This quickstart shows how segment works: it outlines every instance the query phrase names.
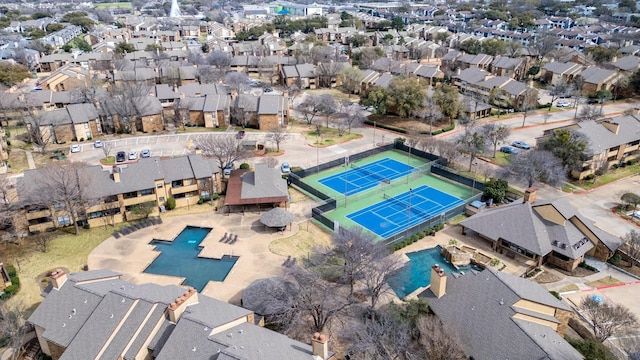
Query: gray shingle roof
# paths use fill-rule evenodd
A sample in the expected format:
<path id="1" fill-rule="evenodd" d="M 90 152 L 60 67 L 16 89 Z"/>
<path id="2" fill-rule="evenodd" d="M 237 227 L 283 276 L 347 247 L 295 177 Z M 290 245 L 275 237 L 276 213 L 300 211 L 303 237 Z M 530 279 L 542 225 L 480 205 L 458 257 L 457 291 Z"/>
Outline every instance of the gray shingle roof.
<path id="1" fill-rule="evenodd" d="M 98 118 L 98 113 L 97 109 L 94 104 L 88 103 L 83 103 L 81 104 L 69 104 L 66 109 L 69 113 L 71 121 L 75 124 L 82 124 L 87 122 Z"/>
<path id="2" fill-rule="evenodd" d="M 251 172 L 247 172 L 242 175 L 242 186 L 241 199 L 248 199 L 268 197 L 277 197 L 288 196 L 286 180 L 282 178 L 280 169 L 272 168 L 268 167 L 266 163 L 255 164 L 255 171 Z"/>
<path id="3" fill-rule="evenodd" d="M 583 66 L 576 63 L 570 62 L 565 63 L 561 62 L 548 62 L 543 67 L 544 70 L 557 74 L 565 74 L 567 75 L 572 74 L 576 75 L 585 68 Z"/>
<path id="4" fill-rule="evenodd" d="M 638 70 L 639 67 L 640 69 L 640 57 L 639 57 L 631 55 L 630 56 L 626 56 L 618 59 L 614 62 L 610 63 L 614 66 L 622 70 L 634 72 Z"/>
<path id="5" fill-rule="evenodd" d="M 584 80 L 585 83 L 599 84 L 610 78 L 611 76 L 615 75 L 615 71 L 611 70 L 603 69 L 596 66 L 591 66 L 581 72 L 580 75 Z"/>
<path id="6" fill-rule="evenodd" d="M 585 239 L 585 234 L 570 219 L 579 220 L 593 232 L 600 235 L 600 240 L 608 247 L 617 245 L 612 236 L 598 230 L 591 221 L 583 217 L 569 204 L 563 199 L 557 199 L 550 201 L 537 203 L 533 205 L 528 203 L 513 203 L 508 205 L 486 210 L 460 222 L 460 225 L 472 230 L 494 241 L 503 239 L 530 251 L 540 256 L 544 256 L 552 251 L 554 251 L 574 259 L 583 255 L 595 245 L 591 242 Z M 534 208 L 552 206 L 568 220 L 562 225 L 546 220 Z"/>
<path id="7" fill-rule="evenodd" d="M 577 123 L 578 127 L 577 131 L 585 135 L 589 140 L 589 149 L 595 154 L 599 154 L 613 147 L 620 145 L 629 143 L 640 139 L 640 118 L 632 115 L 622 115 L 607 119 L 612 122 L 619 124 L 620 128 L 617 134 L 609 130 L 602 125 L 600 121 L 590 120 L 592 121 L 584 121 Z"/>
<path id="8" fill-rule="evenodd" d="M 285 98 L 283 96 L 275 95 L 263 95 L 259 97 L 259 101 L 258 114 L 277 114 L 283 112 Z"/>
<path id="9" fill-rule="evenodd" d="M 435 314 L 442 320 L 446 327 L 452 330 L 459 338 L 459 343 L 466 354 L 480 360 L 511 359 L 582 359 L 583 357 L 550 327 L 535 324 L 531 322 L 512 318 L 520 309 L 512 305 L 523 299 L 564 309 L 567 308 L 539 285 L 522 278 L 489 270 L 478 272 L 472 272 L 457 278 L 451 276 L 447 276 L 446 294 L 438 300 L 429 289 L 418 296 L 426 298 Z"/>

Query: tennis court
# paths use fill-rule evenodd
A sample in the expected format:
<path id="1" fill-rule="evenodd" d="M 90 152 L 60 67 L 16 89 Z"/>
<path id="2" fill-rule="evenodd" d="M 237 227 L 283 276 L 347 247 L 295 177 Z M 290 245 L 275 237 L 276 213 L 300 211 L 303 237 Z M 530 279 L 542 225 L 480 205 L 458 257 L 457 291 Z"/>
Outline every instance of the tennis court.
<path id="1" fill-rule="evenodd" d="M 462 199 L 448 194 L 434 188 L 423 185 L 395 196 L 389 196 L 385 195 L 385 200 L 376 203 L 363 209 L 347 215 L 346 217 L 375 233 L 382 238 L 387 238 L 393 235 L 401 232 L 413 226 L 428 220 L 451 209 L 465 203 Z"/>
<path id="2" fill-rule="evenodd" d="M 382 182 L 388 184 L 393 180 L 411 173 L 416 169 L 414 167 L 390 158 L 385 158 L 380 160 L 360 166 L 356 166 L 353 162 L 349 170 L 320 179 L 318 182 L 343 195 L 349 196 L 374 187 Z"/>

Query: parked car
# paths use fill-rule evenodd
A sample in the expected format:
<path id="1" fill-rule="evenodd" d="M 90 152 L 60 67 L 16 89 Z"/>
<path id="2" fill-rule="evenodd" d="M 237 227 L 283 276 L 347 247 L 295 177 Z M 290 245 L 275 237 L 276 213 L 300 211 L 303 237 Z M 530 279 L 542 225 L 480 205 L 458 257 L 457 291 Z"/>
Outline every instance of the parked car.
<path id="1" fill-rule="evenodd" d="M 130 151 L 128 157 L 129 160 L 136 160 L 137 158 L 137 153 L 134 151 Z"/>
<path id="2" fill-rule="evenodd" d="M 151 150 L 145 149 L 140 152 L 141 159 L 142 158 L 149 158 L 151 154 L 150 151 Z"/>
<path id="3" fill-rule="evenodd" d="M 510 144 L 514 147 L 515 147 L 523 149 L 530 149 L 530 145 L 523 141 L 515 141 Z"/>
<path id="4" fill-rule="evenodd" d="M 102 148 L 103 146 L 103 144 L 101 140 L 96 140 L 94 143 L 94 147 L 97 148 Z"/>
<path id="5" fill-rule="evenodd" d="M 228 176 L 234 168 L 234 163 L 232 162 L 225 167 L 223 171 L 223 175 Z"/>
<path id="6" fill-rule="evenodd" d="M 264 88 L 263 91 L 266 93 L 271 92 L 274 90 L 271 88 Z"/>
<path id="7" fill-rule="evenodd" d="M 236 135 L 236 139 L 243 139 L 245 135 L 245 131 L 243 130 L 239 131 L 238 132 Z"/>
<path id="8" fill-rule="evenodd" d="M 632 213 L 632 217 L 634 217 L 638 219 L 640 219 L 640 211 L 635 211 Z"/>
<path id="9" fill-rule="evenodd" d="M 559 108 L 570 107 L 570 103 L 565 101 L 558 101 L 556 104 L 557 107 Z"/>
<path id="10" fill-rule="evenodd" d="M 586 102 L 588 104 L 598 104 L 599 102 L 597 98 L 588 98 Z"/>
<path id="11" fill-rule="evenodd" d="M 501 152 L 509 154 L 518 154 L 518 150 L 515 148 L 511 146 L 502 146 L 500 149 Z"/>
<path id="12" fill-rule="evenodd" d="M 124 162 L 126 159 L 126 153 L 123 151 L 118 151 L 116 155 L 116 162 Z"/>
<path id="13" fill-rule="evenodd" d="M 72 153 L 76 153 L 81 151 L 80 145 L 75 144 L 70 147 L 70 152 Z"/>
<path id="14" fill-rule="evenodd" d="M 286 162 L 283 162 L 281 165 L 281 172 L 284 174 L 289 174 L 291 171 L 290 165 Z"/>

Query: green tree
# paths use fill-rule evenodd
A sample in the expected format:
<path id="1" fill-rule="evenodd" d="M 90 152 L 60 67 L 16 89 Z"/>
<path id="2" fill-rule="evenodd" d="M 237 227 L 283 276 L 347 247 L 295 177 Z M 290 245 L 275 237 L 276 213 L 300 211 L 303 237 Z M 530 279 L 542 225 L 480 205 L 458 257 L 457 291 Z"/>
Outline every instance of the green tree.
<path id="1" fill-rule="evenodd" d="M 405 27 L 404 21 L 399 17 L 394 17 L 391 22 L 391 28 L 392 28 L 398 31 L 403 31 Z"/>
<path id="2" fill-rule="evenodd" d="M 52 33 L 58 31 L 59 31 L 65 28 L 64 24 L 52 23 L 46 26 L 46 29 L 47 33 Z"/>
<path id="3" fill-rule="evenodd" d="M 95 24 L 92 20 L 87 17 L 88 13 L 81 11 L 71 12 L 66 14 L 62 17 L 61 22 L 67 22 L 81 27 L 84 32 L 88 32 L 92 29 Z"/>
<path id="4" fill-rule="evenodd" d="M 505 42 L 501 40 L 493 38 L 484 40 L 481 44 L 482 53 L 494 56 L 503 54 L 505 51 Z"/>
<path id="5" fill-rule="evenodd" d="M 46 34 L 46 33 L 44 30 L 40 29 L 32 29 L 29 33 L 29 35 L 28 36 L 34 39 L 39 39 L 43 38 Z"/>
<path id="6" fill-rule="evenodd" d="M 611 61 L 612 59 L 620 54 L 617 49 L 612 49 L 601 46 L 590 47 L 585 49 L 585 52 L 592 55 L 594 61 L 598 64 Z"/>
<path id="7" fill-rule="evenodd" d="M 457 87 L 450 85 L 443 85 L 436 88 L 434 92 L 432 97 L 432 101 L 440 110 L 444 117 L 448 119 L 452 122 L 458 115 L 460 110 L 460 106 Z"/>
<path id="8" fill-rule="evenodd" d="M 484 184 L 484 194 L 487 198 L 491 198 L 495 203 L 499 203 L 503 201 L 506 196 L 508 189 L 508 184 L 506 180 L 492 178 Z"/>
<path id="9" fill-rule="evenodd" d="M 386 114 L 387 91 L 381 87 L 375 87 L 367 91 L 362 97 L 360 101 L 362 105 L 366 106 L 370 106 L 374 108 L 374 113 L 381 114 Z"/>
<path id="10" fill-rule="evenodd" d="M 473 55 L 478 54 L 482 51 L 482 46 L 481 44 L 478 40 L 472 39 L 462 42 L 459 46 L 459 50 L 460 50 Z"/>
<path id="11" fill-rule="evenodd" d="M 455 141 L 459 144 L 461 151 L 469 156 L 469 166 L 468 171 L 471 172 L 472 166 L 475 159 L 478 154 L 482 153 L 485 147 L 486 139 L 482 131 L 478 129 L 479 130 L 466 131 Z"/>
<path id="12" fill-rule="evenodd" d="M 360 89 L 360 85 L 364 75 L 360 69 L 353 67 L 346 67 L 341 70 L 338 74 L 338 78 L 341 83 L 343 88 L 350 94 L 354 93 Z"/>
<path id="13" fill-rule="evenodd" d="M 566 341 L 584 356 L 585 360 L 613 360 L 617 359 L 605 345 L 594 340 L 586 339 L 574 339 L 569 337 L 565 337 Z"/>
<path id="14" fill-rule="evenodd" d="M 427 98 L 425 86 L 421 81 L 415 78 L 395 77 L 390 81 L 387 93 L 387 108 L 393 109 L 400 117 L 408 117 L 412 115 L 423 106 Z"/>
<path id="15" fill-rule="evenodd" d="M 162 45 L 158 44 L 149 44 L 145 46 L 145 51 L 152 52 L 160 51 L 164 51 L 165 49 Z"/>
<path id="16" fill-rule="evenodd" d="M 549 137 L 543 142 L 543 149 L 549 151 L 562 161 L 562 164 L 571 170 L 576 169 L 584 161 L 588 159 L 590 155 L 588 147 L 589 141 L 583 134 L 574 130 L 564 129 L 558 129 L 553 131 Z"/>
<path id="17" fill-rule="evenodd" d="M 120 43 L 116 44 L 115 51 L 116 53 L 121 54 L 126 53 L 130 53 L 135 51 L 135 48 L 133 44 L 125 42 L 118 42 Z"/>
<path id="18" fill-rule="evenodd" d="M 0 62 L 0 83 L 7 86 L 12 86 L 18 83 L 27 78 L 31 78 L 31 74 L 28 69 L 28 68 L 22 65 L 14 64 L 7 62 Z"/>
<path id="19" fill-rule="evenodd" d="M 621 0 L 618 4 L 618 8 L 622 9 L 626 9 L 628 12 L 635 13 L 637 10 L 636 2 L 633 0 Z"/>
<path id="20" fill-rule="evenodd" d="M 74 40 L 74 42 L 75 46 L 80 50 L 84 51 L 85 52 L 90 52 L 93 50 L 91 46 L 87 41 L 80 37 L 79 37 Z"/>
<path id="21" fill-rule="evenodd" d="M 638 205 L 640 204 L 640 195 L 634 194 L 636 193 L 626 192 L 628 193 L 624 193 L 621 197 L 621 202 L 622 200 L 625 204 L 625 208 L 627 209 L 633 206 L 633 210 L 636 210 Z"/>
<path id="22" fill-rule="evenodd" d="M 31 16 L 32 19 L 36 20 L 48 17 L 52 17 L 50 16 L 52 15 L 47 12 L 39 11 L 35 11 Z"/>
<path id="23" fill-rule="evenodd" d="M 349 39 L 350 44 L 354 47 L 360 47 L 368 43 L 369 39 L 366 35 L 360 34 L 356 34 Z"/>

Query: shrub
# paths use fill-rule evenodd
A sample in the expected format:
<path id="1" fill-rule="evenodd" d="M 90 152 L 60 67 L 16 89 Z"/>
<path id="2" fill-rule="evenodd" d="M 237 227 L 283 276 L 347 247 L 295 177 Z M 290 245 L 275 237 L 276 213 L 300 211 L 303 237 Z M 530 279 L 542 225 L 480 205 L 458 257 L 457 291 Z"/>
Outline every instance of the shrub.
<path id="1" fill-rule="evenodd" d="M 585 179 L 586 180 L 591 180 L 595 179 L 595 174 L 590 174 L 586 176 Z"/>
<path id="2" fill-rule="evenodd" d="M 202 198 L 200 198 L 197 203 L 198 204 L 200 205 L 204 203 L 205 200 Z"/>
<path id="3" fill-rule="evenodd" d="M 619 165 L 619 167 L 623 168 L 626 167 L 627 164 L 625 162 L 621 162 Z"/>
<path id="4" fill-rule="evenodd" d="M 562 298 L 560 294 L 556 291 L 550 291 L 548 292 L 559 300 L 562 300 Z"/>
<path id="5" fill-rule="evenodd" d="M 249 169 L 250 167 L 251 166 L 247 163 L 242 163 L 239 168 L 242 169 Z"/>
<path id="6" fill-rule="evenodd" d="M 74 137 L 72 137 L 71 141 L 77 141 L 77 139 L 74 135 Z"/>
<path id="7" fill-rule="evenodd" d="M 90 229 L 90 224 L 88 223 L 84 223 L 83 226 L 84 229 Z"/>
<path id="8" fill-rule="evenodd" d="M 638 160 L 636 159 L 631 159 L 627 161 L 626 164 L 628 165 L 632 165 L 636 164 Z"/>
<path id="9" fill-rule="evenodd" d="M 451 238 L 449 241 L 449 245 L 457 245 L 458 241 L 455 239 Z"/>
<path id="10" fill-rule="evenodd" d="M 617 164 L 616 164 L 612 165 L 613 170 L 614 169 L 616 169 L 620 166 Z"/>
<path id="11" fill-rule="evenodd" d="M 175 198 L 171 197 L 169 197 L 166 201 L 166 206 L 168 210 L 172 210 L 175 209 L 176 205 L 176 201 Z"/>
<path id="12" fill-rule="evenodd" d="M 596 340 L 585 339 L 583 340 L 573 339 L 569 337 L 565 337 L 568 343 L 572 346 L 585 357 L 585 360 L 613 360 L 617 358 L 601 343 Z"/>
<path id="13" fill-rule="evenodd" d="M 6 267 L 6 269 L 8 273 L 9 277 L 13 277 L 17 275 L 17 271 L 13 265 L 9 264 Z"/>
<path id="14" fill-rule="evenodd" d="M 579 264 L 580 268 L 581 267 L 591 271 L 598 272 L 598 269 L 590 265 L 589 265 L 584 261 Z"/>
<path id="15" fill-rule="evenodd" d="M 614 265 L 618 265 L 621 260 L 621 255 L 619 253 L 615 253 L 608 261 L 610 263 Z"/>

